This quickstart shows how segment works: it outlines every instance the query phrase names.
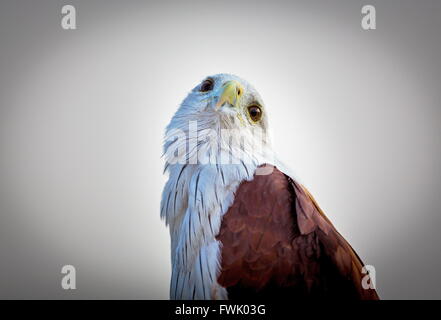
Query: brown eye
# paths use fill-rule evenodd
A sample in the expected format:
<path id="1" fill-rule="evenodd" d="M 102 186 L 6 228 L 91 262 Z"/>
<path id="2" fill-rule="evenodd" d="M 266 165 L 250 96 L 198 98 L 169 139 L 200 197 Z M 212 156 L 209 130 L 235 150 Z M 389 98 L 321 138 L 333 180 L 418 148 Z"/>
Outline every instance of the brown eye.
<path id="1" fill-rule="evenodd" d="M 212 90 L 214 85 L 214 84 L 213 80 L 209 79 L 207 79 L 203 81 L 200 87 L 200 91 L 202 92 L 206 92 Z"/>
<path id="2" fill-rule="evenodd" d="M 255 105 L 253 105 L 248 107 L 248 112 L 250 117 L 252 121 L 256 122 L 260 120 L 262 116 L 262 112 L 261 108 Z"/>

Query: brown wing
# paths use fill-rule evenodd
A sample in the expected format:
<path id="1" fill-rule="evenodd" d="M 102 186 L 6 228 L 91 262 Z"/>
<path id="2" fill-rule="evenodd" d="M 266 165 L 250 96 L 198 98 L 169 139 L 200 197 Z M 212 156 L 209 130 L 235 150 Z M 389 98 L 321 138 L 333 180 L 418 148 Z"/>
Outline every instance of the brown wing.
<path id="1" fill-rule="evenodd" d="M 363 299 L 379 299 L 374 289 L 363 289 L 361 283 L 364 275 L 361 271 L 363 264 L 351 247 L 328 220 L 307 190 L 275 168 L 270 175 L 256 175 L 252 181 L 242 183 L 236 192 L 234 202 L 223 218 L 217 239 L 222 242 L 221 263 L 221 271 L 217 282 L 226 288 L 230 299 L 257 297 L 277 299 L 298 298 Z"/>

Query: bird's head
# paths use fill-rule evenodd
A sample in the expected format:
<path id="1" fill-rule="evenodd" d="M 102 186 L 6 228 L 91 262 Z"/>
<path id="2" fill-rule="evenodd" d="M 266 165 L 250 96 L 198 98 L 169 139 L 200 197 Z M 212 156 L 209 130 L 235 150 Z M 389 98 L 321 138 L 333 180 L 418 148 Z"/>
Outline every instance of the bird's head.
<path id="1" fill-rule="evenodd" d="M 245 80 L 233 75 L 227 74 L 217 74 L 219 75 L 210 76 L 201 81 L 189 94 L 183 102 L 181 106 L 182 111 L 190 113 L 197 117 L 198 115 L 212 117 L 212 121 L 220 120 L 220 125 L 222 129 L 243 129 L 259 127 L 265 131 L 267 124 L 267 119 L 262 99 L 256 90 Z"/>
<path id="2" fill-rule="evenodd" d="M 205 78 L 192 89 L 180 106 L 167 128 L 165 150 L 172 145 L 176 135 L 176 130 L 184 131 L 188 142 L 192 135 L 191 128 L 197 127 L 198 142 L 202 141 L 208 137 L 212 140 L 214 138 L 218 140 L 220 148 L 232 148 L 231 139 L 255 145 L 257 143 L 265 146 L 269 145 L 267 130 L 267 115 L 262 99 L 256 90 L 246 81 L 234 75 L 226 74 L 218 74 Z"/>

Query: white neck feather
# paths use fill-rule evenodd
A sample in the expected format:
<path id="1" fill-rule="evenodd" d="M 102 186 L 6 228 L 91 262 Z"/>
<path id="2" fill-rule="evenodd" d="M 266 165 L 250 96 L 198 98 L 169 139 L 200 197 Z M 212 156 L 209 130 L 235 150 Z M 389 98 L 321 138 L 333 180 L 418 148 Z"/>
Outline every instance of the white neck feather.
<path id="1" fill-rule="evenodd" d="M 253 154 L 246 159 L 239 159 L 233 155 L 231 163 L 221 164 L 226 155 L 234 153 L 231 147 L 231 141 L 222 140 L 215 152 L 206 138 L 204 142 L 203 132 L 199 131 L 198 142 L 203 141 L 197 148 L 199 155 L 199 159 L 214 158 L 210 163 L 204 164 L 199 163 L 193 164 L 187 162 L 192 155 L 192 149 L 184 154 L 178 163 L 166 165 L 166 169 L 169 173 L 169 178 L 163 191 L 161 206 L 161 216 L 170 227 L 171 245 L 172 274 L 170 290 L 170 298 L 175 299 L 227 299 L 227 291 L 217 283 L 220 260 L 220 244 L 216 239 L 221 223 L 221 219 L 233 202 L 235 191 L 242 181 L 251 180 L 258 166 L 265 163 L 273 163 L 271 148 L 267 145 L 257 152 L 245 149 L 245 154 Z M 245 139 L 254 140 L 253 134 L 249 134 Z M 165 145 L 166 150 L 174 142 Z M 188 146 L 188 139 L 182 143 Z"/>

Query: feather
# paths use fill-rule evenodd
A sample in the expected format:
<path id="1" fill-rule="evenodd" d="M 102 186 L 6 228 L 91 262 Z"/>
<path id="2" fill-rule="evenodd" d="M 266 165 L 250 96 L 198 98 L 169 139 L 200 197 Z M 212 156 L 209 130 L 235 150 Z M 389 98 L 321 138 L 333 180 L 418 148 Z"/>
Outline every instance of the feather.
<path id="1" fill-rule="evenodd" d="M 307 298 L 319 297 L 355 299 L 378 299 L 375 289 L 364 290 L 361 285 L 361 269 L 363 265 L 361 261 L 349 245 L 330 223 L 307 190 L 274 167 L 272 174 L 264 176 L 255 175 L 253 180 L 242 183 L 236 193 L 235 201 L 223 218 L 218 238 L 222 243 L 221 272 L 217 281 L 228 290 L 229 298 L 254 297 Z"/>

